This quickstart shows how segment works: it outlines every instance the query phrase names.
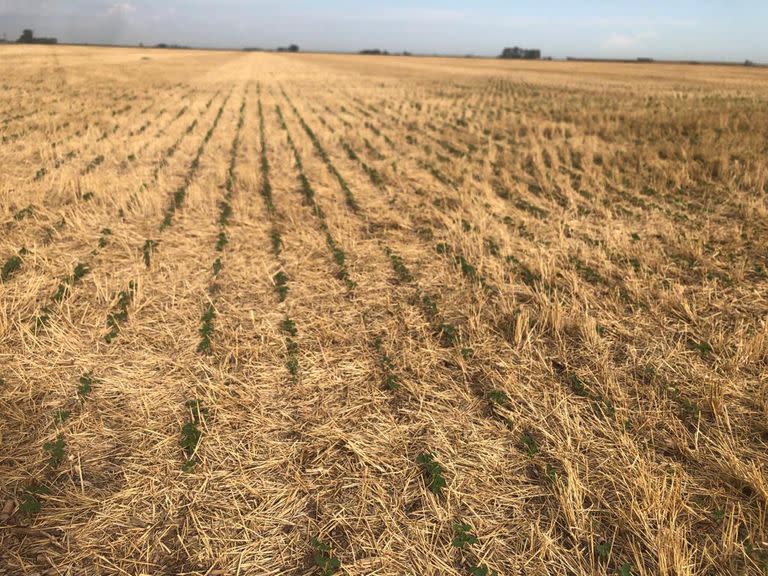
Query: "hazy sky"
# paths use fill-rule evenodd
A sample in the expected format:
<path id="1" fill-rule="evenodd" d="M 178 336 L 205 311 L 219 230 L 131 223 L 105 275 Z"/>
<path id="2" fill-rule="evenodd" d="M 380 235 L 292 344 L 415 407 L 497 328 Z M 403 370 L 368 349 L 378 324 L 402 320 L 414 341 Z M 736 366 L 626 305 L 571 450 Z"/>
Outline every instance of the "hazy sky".
<path id="1" fill-rule="evenodd" d="M 57 36 L 62 42 L 135 43 L 155 44 L 161 42 L 213 47 L 274 46 L 296 43 L 304 49 L 355 51 L 365 48 L 431 53 L 495 55 L 505 46 L 537 47 L 550 56 L 631 57 L 645 56 L 657 58 L 751 60 L 768 62 L 768 3 L 764 0 L 539 0 L 526 2 L 494 0 L 455 1 L 405 0 L 281 0 L 0 0 L 0 33 L 15 41 L 22 28 L 33 27 L 39 36 Z"/>

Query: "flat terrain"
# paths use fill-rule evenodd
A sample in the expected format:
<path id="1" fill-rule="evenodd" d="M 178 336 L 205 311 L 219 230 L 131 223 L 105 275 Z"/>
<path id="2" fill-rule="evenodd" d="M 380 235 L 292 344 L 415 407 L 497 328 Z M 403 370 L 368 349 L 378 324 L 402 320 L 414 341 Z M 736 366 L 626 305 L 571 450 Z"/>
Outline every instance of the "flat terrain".
<path id="1" fill-rule="evenodd" d="M 2 46 L 0 61 L 0 574 L 391 575 L 759 575 L 768 569 L 768 72 L 740 67 L 605 64 Z"/>

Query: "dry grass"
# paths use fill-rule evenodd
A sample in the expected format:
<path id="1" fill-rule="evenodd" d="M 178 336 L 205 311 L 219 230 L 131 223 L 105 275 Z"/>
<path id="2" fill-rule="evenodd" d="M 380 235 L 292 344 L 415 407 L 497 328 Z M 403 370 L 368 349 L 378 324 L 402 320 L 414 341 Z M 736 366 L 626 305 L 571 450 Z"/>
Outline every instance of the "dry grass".
<path id="1" fill-rule="evenodd" d="M 0 48 L 0 167 L 0 379 L 0 574 L 538 574 L 671 575 L 760 574 L 768 571 L 768 326 L 767 79 L 762 69 L 216 53 L 7 46 Z"/>

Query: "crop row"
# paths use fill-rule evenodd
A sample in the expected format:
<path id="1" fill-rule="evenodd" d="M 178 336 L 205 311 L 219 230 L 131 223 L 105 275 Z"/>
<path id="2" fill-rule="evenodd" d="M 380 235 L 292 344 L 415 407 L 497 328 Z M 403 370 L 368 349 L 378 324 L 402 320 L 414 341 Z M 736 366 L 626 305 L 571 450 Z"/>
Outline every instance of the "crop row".
<path id="1" fill-rule="evenodd" d="M 245 120 L 247 107 L 247 87 L 239 109 L 237 123 L 230 150 L 223 197 L 219 204 L 219 214 L 217 222 L 219 230 L 215 245 L 215 251 L 219 253 L 212 265 L 212 272 L 208 291 L 211 296 L 204 309 L 199 330 L 200 340 L 197 347 L 197 352 L 204 355 L 213 354 L 213 339 L 217 314 L 214 297 L 218 290 L 216 282 L 223 269 L 222 254 L 228 242 L 227 230 L 230 225 L 233 214 L 232 202 L 236 191 L 236 173 L 238 156 L 241 145 L 241 135 Z M 201 408 L 201 400 L 193 399 L 185 402 L 191 416 L 181 429 L 181 445 L 184 455 L 182 470 L 186 472 L 193 472 L 197 461 L 197 451 L 210 418 L 208 408 Z M 214 120 L 214 129 L 221 117 L 220 112 Z"/>
<path id="2" fill-rule="evenodd" d="M 427 451 L 419 453 L 415 461 L 422 467 L 427 488 L 439 497 L 447 483 L 442 466 L 437 459 L 436 454 Z M 373 341 L 372 347 L 376 353 L 385 388 L 393 392 L 399 388 L 396 373 L 397 369 L 391 356 L 385 349 L 382 336 L 377 336 Z M 313 132 L 306 122 L 303 122 L 297 109 L 293 107 L 294 112 L 300 119 L 300 123 L 315 147 L 316 151 L 331 175 L 337 176 L 345 196 L 351 193 L 348 188 L 344 191 L 343 184 L 344 180 L 317 139 L 313 137 Z M 399 257 L 389 252 L 390 257 L 399 279 L 413 279 L 412 275 Z M 492 573 L 486 565 L 477 564 L 467 566 L 471 574 L 487 574 Z M 330 233 L 329 226 L 325 223 L 322 209 L 313 201 L 314 212 L 317 217 L 322 219 L 325 230 Z M 360 206 L 355 202 L 355 210 L 347 201 L 347 206 L 353 214 L 362 217 Z M 283 127 L 287 129 L 284 119 L 278 107 L 278 113 Z M 301 157 L 299 156 L 296 163 L 303 176 Z M 296 150 L 289 133 L 289 144 L 294 151 Z M 305 176 L 301 179 L 304 188 Z M 365 312 L 364 317 L 370 315 Z M 325 559 L 330 560 L 332 556 Z"/>

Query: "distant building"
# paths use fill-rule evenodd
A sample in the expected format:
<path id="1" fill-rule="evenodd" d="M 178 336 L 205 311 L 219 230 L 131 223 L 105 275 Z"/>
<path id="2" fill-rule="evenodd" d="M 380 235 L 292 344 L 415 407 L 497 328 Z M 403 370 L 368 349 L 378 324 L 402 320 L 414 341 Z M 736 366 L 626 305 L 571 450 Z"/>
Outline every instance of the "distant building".
<path id="1" fill-rule="evenodd" d="M 17 43 L 24 44 L 57 44 L 58 42 L 57 38 L 53 38 L 35 37 L 33 29 L 25 29 L 20 37 L 17 41 Z"/>
<path id="2" fill-rule="evenodd" d="M 541 59 L 541 51 L 538 49 L 525 49 L 516 46 L 512 48 L 505 48 L 500 56 L 503 59 L 517 59 L 536 60 Z"/>

